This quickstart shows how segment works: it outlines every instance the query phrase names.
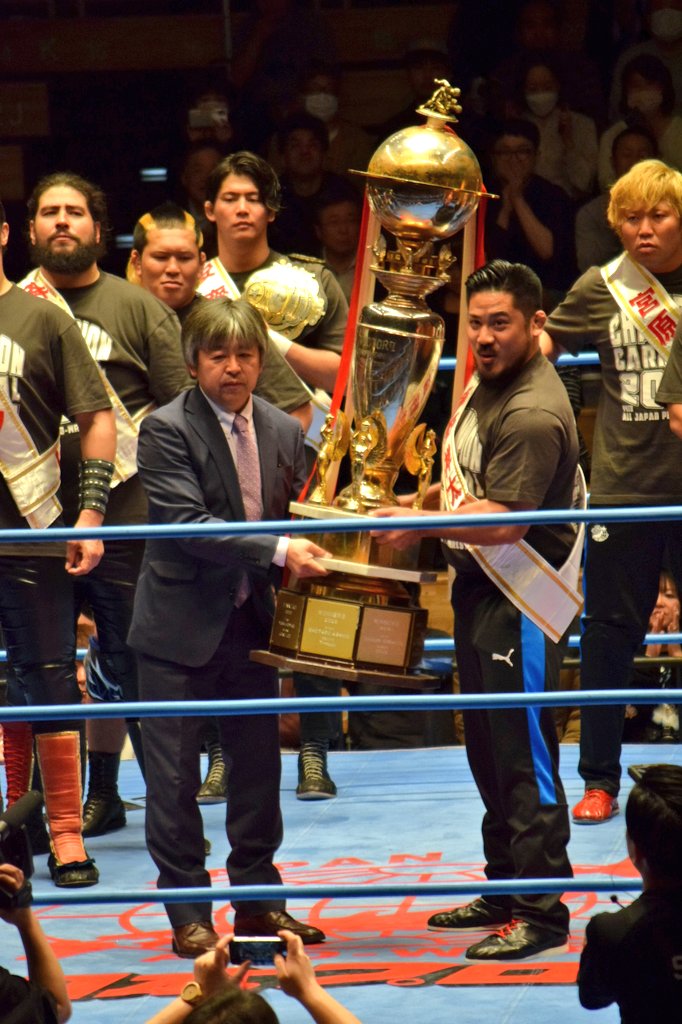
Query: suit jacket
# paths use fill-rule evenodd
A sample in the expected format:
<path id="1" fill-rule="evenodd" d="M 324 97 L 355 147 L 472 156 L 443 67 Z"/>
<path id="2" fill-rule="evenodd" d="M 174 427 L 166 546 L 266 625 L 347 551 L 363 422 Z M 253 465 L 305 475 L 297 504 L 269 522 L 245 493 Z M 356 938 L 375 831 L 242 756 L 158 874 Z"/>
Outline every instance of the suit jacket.
<path id="1" fill-rule="evenodd" d="M 272 563 L 278 537 L 263 534 L 255 536 L 220 536 L 200 538 L 147 539 L 128 642 L 137 651 L 194 668 L 207 663 L 217 648 L 231 613 L 242 571 L 249 573 L 254 609 L 263 623 L 264 645 L 268 641 L 274 603 L 274 587 L 279 584 L 281 572 Z M 149 519 L 152 524 L 195 524 L 245 521 L 245 515 L 237 472 L 221 424 L 198 387 L 181 395 L 143 420 L 139 436 L 138 471 L 149 500 Z M 258 444 L 263 495 L 263 520 L 287 518 L 289 502 L 298 497 L 306 478 L 302 428 L 293 418 L 254 396 L 254 423 Z"/>

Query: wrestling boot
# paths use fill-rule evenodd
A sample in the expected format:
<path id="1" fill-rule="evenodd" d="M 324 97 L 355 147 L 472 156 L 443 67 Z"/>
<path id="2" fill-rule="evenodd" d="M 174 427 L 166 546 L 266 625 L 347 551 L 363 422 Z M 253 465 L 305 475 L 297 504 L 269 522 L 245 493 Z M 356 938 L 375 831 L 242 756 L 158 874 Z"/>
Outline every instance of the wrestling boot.
<path id="1" fill-rule="evenodd" d="M 120 761 L 120 753 L 108 753 L 90 750 L 88 754 L 89 777 L 87 797 L 83 809 L 83 819 L 82 834 L 84 838 L 99 836 L 125 827 L 126 823 L 125 807 L 118 791 L 118 777 Z"/>
<path id="2" fill-rule="evenodd" d="M 197 793 L 196 800 L 198 804 L 205 804 L 224 803 L 227 799 L 227 769 L 223 758 L 222 751 L 219 741 L 211 739 L 206 741 L 209 761 L 206 777 Z"/>
<path id="3" fill-rule="evenodd" d="M 34 774 L 33 751 L 33 735 L 30 723 L 20 722 L 12 722 L 4 725 L 7 790 L 7 806 L 11 805 L 32 788 Z M 32 853 L 37 855 L 50 852 L 49 837 L 46 828 L 41 807 L 32 812 L 25 823 L 30 843 Z"/>
<path id="4" fill-rule="evenodd" d="M 82 840 L 82 796 L 80 754 L 80 739 L 77 731 L 55 733 L 41 733 L 36 736 L 36 749 L 42 777 L 51 848 L 48 865 L 52 879 L 57 887 L 85 887 L 97 884 L 100 875 L 94 862 L 87 854 Z"/>
<path id="5" fill-rule="evenodd" d="M 296 790 L 296 795 L 299 800 L 317 800 L 334 798 L 337 794 L 337 787 L 329 775 L 327 768 L 327 762 L 328 740 L 308 740 L 302 744 L 298 760 L 298 784 Z"/>
<path id="6" fill-rule="evenodd" d="M 29 791 L 33 772 L 33 735 L 30 723 L 24 722 L 3 723 L 6 778 L 7 782 L 7 805 L 10 806 Z"/>

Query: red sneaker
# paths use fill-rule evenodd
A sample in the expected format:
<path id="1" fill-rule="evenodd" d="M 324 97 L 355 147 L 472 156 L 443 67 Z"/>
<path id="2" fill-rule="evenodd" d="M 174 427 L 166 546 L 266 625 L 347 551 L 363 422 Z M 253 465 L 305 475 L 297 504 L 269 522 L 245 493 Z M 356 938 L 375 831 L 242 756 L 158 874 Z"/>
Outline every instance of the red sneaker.
<path id="1" fill-rule="evenodd" d="M 583 798 L 573 809 L 572 818 L 575 823 L 588 825 L 601 823 L 608 820 L 620 812 L 617 798 L 600 789 L 587 789 Z"/>

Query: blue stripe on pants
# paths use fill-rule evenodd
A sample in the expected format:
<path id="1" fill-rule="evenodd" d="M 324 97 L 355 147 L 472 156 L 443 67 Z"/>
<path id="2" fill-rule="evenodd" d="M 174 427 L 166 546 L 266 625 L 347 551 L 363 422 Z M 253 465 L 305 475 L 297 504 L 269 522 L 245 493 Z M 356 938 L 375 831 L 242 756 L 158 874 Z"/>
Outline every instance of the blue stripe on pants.
<path id="1" fill-rule="evenodd" d="M 541 629 L 525 616 L 521 614 L 521 632 L 524 693 L 545 692 L 545 637 Z M 543 736 L 540 723 L 541 707 L 526 708 L 531 752 L 538 788 L 540 805 L 556 804 L 557 800 L 552 767 L 552 761 Z"/>

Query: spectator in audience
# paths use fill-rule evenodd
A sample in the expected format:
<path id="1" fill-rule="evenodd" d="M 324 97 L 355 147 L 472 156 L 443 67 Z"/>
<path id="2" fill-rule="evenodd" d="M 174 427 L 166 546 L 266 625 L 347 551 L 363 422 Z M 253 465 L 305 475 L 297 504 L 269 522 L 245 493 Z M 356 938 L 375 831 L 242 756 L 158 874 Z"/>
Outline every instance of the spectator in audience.
<path id="1" fill-rule="evenodd" d="M 564 98 L 561 81 L 551 62 L 538 61 L 529 65 L 522 79 L 519 113 L 537 126 L 540 138 L 538 155 L 534 170 L 537 175 L 559 186 L 575 200 L 591 194 L 596 175 L 598 146 L 596 129 L 593 119 L 570 109 Z"/>
<path id="2" fill-rule="evenodd" d="M 301 83 L 300 101 L 303 110 L 310 115 L 320 119 L 327 127 L 328 143 L 324 161 L 324 169 L 339 174 L 346 174 L 349 169 L 366 170 L 370 158 L 375 148 L 375 141 L 364 129 L 340 114 L 341 73 L 339 68 L 324 64 L 314 64 L 308 70 Z"/>
<path id="3" fill-rule="evenodd" d="M 673 107 L 678 113 L 682 113 L 682 0 L 647 0 L 647 21 L 651 37 L 627 48 L 620 55 L 613 70 L 611 91 L 609 99 L 609 114 L 612 119 L 617 117 L 623 106 L 624 97 L 623 78 L 623 70 L 632 59 L 643 55 L 652 56 L 665 65 L 672 79 L 674 100 Z"/>
<path id="4" fill-rule="evenodd" d="M 227 92 L 217 88 L 208 88 L 195 97 L 187 109 L 185 131 L 191 145 L 196 146 L 200 143 L 215 145 L 223 155 L 228 147 L 235 148 L 235 129 L 231 119 L 231 102 Z"/>
<path id="5" fill-rule="evenodd" d="M 315 229 L 315 206 L 324 193 L 341 186 L 346 179 L 324 169 L 324 159 L 329 146 L 329 138 L 326 126 L 320 119 L 302 111 L 290 117 L 284 122 L 277 135 L 282 171 L 280 176 L 281 196 L 281 209 L 269 232 L 272 243 L 276 248 L 288 254 L 301 254 L 317 258 L 321 257 L 321 243 Z"/>
<path id="6" fill-rule="evenodd" d="M 336 59 L 336 47 L 329 23 L 319 12 L 306 9 L 298 0 L 256 0 L 235 33 L 231 70 L 232 82 L 239 92 L 239 119 L 244 128 L 245 144 L 258 152 L 264 151 L 267 141 L 296 103 L 298 84 L 307 67 L 314 61 L 334 63 Z"/>
<path id="7" fill-rule="evenodd" d="M 405 53 L 404 64 L 408 82 L 412 97 L 405 107 L 374 128 L 379 140 L 383 140 L 399 130 L 419 123 L 419 116 L 415 114 L 416 108 L 431 97 L 436 88 L 435 79 L 450 78 L 451 66 L 447 46 L 443 40 L 435 38 L 416 38 L 409 45 Z"/>
<path id="8" fill-rule="evenodd" d="M 519 7 L 517 20 L 516 47 L 489 75 L 488 81 L 493 109 L 503 117 L 511 117 L 511 111 L 506 105 L 527 68 L 536 62 L 551 60 L 564 87 L 563 98 L 571 110 L 587 115 L 601 126 L 605 118 L 605 102 L 599 71 L 595 63 L 585 53 L 565 49 L 562 44 L 562 27 L 557 7 L 551 0 L 526 0 Z"/>
<path id="9" fill-rule="evenodd" d="M 203 252 L 211 259 L 217 251 L 214 226 L 207 219 L 205 213 L 206 190 L 209 177 L 215 167 L 225 155 L 225 149 L 213 140 L 193 142 L 183 155 L 179 168 L 178 185 L 179 205 L 188 211 L 194 219 L 203 238 Z"/>
<path id="10" fill-rule="evenodd" d="M 355 275 L 356 259 L 362 213 L 362 200 L 357 190 L 352 185 L 348 184 L 324 191 L 319 198 L 315 207 L 315 231 L 322 247 L 322 259 L 337 280 L 349 303 Z"/>
<path id="11" fill-rule="evenodd" d="M 499 128 L 492 147 L 493 177 L 488 187 L 492 192 L 502 194 L 499 201 L 491 200 L 486 206 L 486 247 L 489 258 L 511 259 L 522 261 L 536 271 L 543 282 L 546 309 L 551 309 L 571 282 L 575 264 L 573 250 L 574 227 L 570 200 L 562 189 L 537 175 L 536 169 L 540 133 L 534 124 L 524 118 L 507 122 Z"/>
<path id="12" fill-rule="evenodd" d="M 179 997 L 148 1021 L 147 1024 L 179 1024 L 180 1020 L 192 1024 L 278 1024 L 278 1018 L 262 995 L 240 988 L 249 968 L 249 963 L 242 965 L 231 977 L 226 972 L 229 961 L 228 947 L 231 935 L 220 939 L 214 951 L 204 954 L 194 962 L 194 980 L 188 983 Z M 278 933 L 286 944 L 286 956 L 275 955 L 274 964 L 280 986 L 285 993 L 298 1001 L 308 1012 L 316 1024 L 360 1024 L 357 1018 L 319 985 L 311 962 L 299 937 L 285 929 Z"/>
<path id="13" fill-rule="evenodd" d="M 667 702 L 659 705 L 627 705 L 625 711 L 624 742 L 679 742 L 679 710 L 677 705 Z M 632 687 L 636 689 L 650 688 L 679 690 L 682 676 L 682 646 L 679 642 L 649 644 L 641 650 L 645 657 L 652 660 L 649 665 L 638 664 L 634 667 L 631 682 Z M 660 576 L 658 597 L 649 621 L 648 632 L 656 634 L 680 633 L 680 600 L 674 579 L 668 571 L 663 571 Z M 678 665 L 667 663 L 659 664 L 656 659 L 667 657 L 681 659 Z"/>
<path id="14" fill-rule="evenodd" d="M 62 968 L 31 907 L 31 887 L 20 869 L 13 864 L 3 863 L 0 867 L 0 918 L 17 929 L 25 951 L 28 970 L 28 980 L 9 973 L 4 967 L 0 967 L 0 1011 L 3 1020 L 15 1024 L 63 1024 L 71 1018 L 71 1005 Z"/>
<path id="15" fill-rule="evenodd" d="M 621 250 L 619 238 L 609 224 L 606 216 L 609 200 L 609 191 L 605 190 L 599 195 L 582 206 L 577 212 L 575 226 L 576 254 L 578 269 L 582 273 L 590 267 L 603 265 L 616 256 Z M 615 181 L 641 160 L 653 158 L 657 155 L 656 141 L 645 128 L 625 127 L 612 141 L 612 158 Z"/>
<path id="16" fill-rule="evenodd" d="M 600 1009 L 617 1002 L 624 1024 L 648 1024 L 652 1021 L 671 1022 L 678 1018 L 682 988 L 682 780 L 682 766 L 657 763 L 646 767 L 630 793 L 625 811 L 627 850 L 633 864 L 642 877 L 643 892 L 634 902 L 617 912 L 598 914 L 588 922 L 578 976 L 579 1001 L 586 1009 Z"/>
<path id="17" fill-rule="evenodd" d="M 682 116 L 674 113 L 674 98 L 672 82 L 669 71 L 655 56 L 641 55 L 628 62 L 623 69 L 623 93 L 621 105 L 621 118 L 604 132 L 600 140 L 598 172 L 600 188 L 609 188 L 616 176 L 612 158 L 612 148 L 615 137 L 627 127 L 638 127 L 647 131 L 655 141 L 658 153 L 663 161 L 682 171 Z"/>

